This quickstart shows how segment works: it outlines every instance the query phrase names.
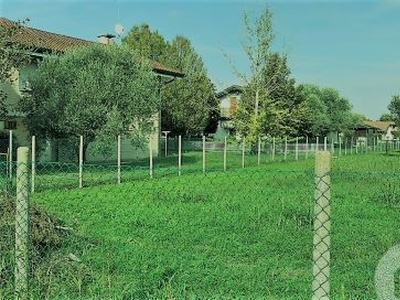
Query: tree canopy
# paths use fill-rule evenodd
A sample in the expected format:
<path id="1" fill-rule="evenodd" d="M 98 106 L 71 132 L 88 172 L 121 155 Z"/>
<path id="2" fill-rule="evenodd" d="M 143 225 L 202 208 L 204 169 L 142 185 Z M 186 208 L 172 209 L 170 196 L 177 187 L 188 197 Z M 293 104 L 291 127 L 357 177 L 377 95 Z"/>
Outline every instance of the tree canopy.
<path id="1" fill-rule="evenodd" d="M 128 33 L 122 40 L 122 43 L 134 49 L 141 56 L 148 59 L 160 62 L 165 62 L 166 55 L 166 51 L 167 43 L 162 35 L 159 34 L 157 30 L 152 31 L 149 25 L 145 23 L 139 25 L 133 26 Z"/>
<path id="2" fill-rule="evenodd" d="M 400 95 L 393 95 L 391 100 L 388 106 L 389 111 L 392 117 L 392 120 L 395 121 L 397 127 L 400 127 Z"/>
<path id="3" fill-rule="evenodd" d="M 254 142 L 259 138 L 265 136 L 273 136 L 296 135 L 304 131 L 306 110 L 300 90 L 296 85 L 295 80 L 291 77 L 291 73 L 287 63 L 287 55 L 272 51 L 272 44 L 274 37 L 272 18 L 272 12 L 267 6 L 260 15 L 253 20 L 245 13 L 244 20 L 247 35 L 243 47 L 245 53 L 248 59 L 250 67 L 250 76 L 236 71 L 237 75 L 245 82 L 244 94 L 240 104 L 234 117 L 234 121 L 235 127 L 240 135 L 244 136 L 250 141 Z"/>
<path id="4" fill-rule="evenodd" d="M 381 115 L 379 119 L 379 121 L 393 121 L 393 117 L 392 114 L 388 113 L 385 113 Z"/>
<path id="5" fill-rule="evenodd" d="M 47 57 L 39 64 L 36 74 L 31 78 L 32 90 L 31 96 L 23 98 L 21 102 L 21 109 L 27 115 L 26 122 L 31 134 L 47 138 L 62 138 L 80 135 L 84 136 L 85 148 L 94 141 L 105 147 L 110 146 L 110 140 L 115 140 L 117 135 L 122 135 L 130 137 L 136 146 L 140 146 L 144 142 L 145 136 L 153 130 L 153 119 L 160 106 L 155 75 L 150 67 L 136 54 L 126 47 L 95 45 L 90 47 L 84 47 L 71 49 L 62 55 L 52 55 Z"/>
<path id="6" fill-rule="evenodd" d="M 207 129 L 214 130 L 216 126 L 210 126 L 215 116 L 217 109 L 217 103 L 214 97 L 214 91 L 213 86 L 207 75 L 204 63 L 191 44 L 190 40 L 183 36 L 176 36 L 171 42 L 167 41 L 156 31 L 152 31 L 147 23 L 137 26 L 133 26 L 129 33 L 123 40 L 123 44 L 137 51 L 144 57 L 149 59 L 158 61 L 170 67 L 181 71 L 185 74 L 184 78 L 164 85 L 161 89 L 161 126 L 162 130 L 170 130 L 172 135 L 182 134 L 183 135 L 198 134 L 202 133 Z"/>
<path id="7" fill-rule="evenodd" d="M 288 59 L 286 54 L 273 51 L 272 46 L 275 35 L 274 34 L 271 9 L 267 6 L 256 18 L 252 19 L 246 13 L 244 17 L 244 22 L 246 30 L 246 39 L 243 44 L 243 48 L 248 59 L 250 68 L 250 74 L 240 73 L 234 67 L 235 73 L 245 82 L 244 93 L 234 118 L 235 127 L 240 135 L 246 137 L 249 141 L 254 142 L 259 138 L 265 136 L 324 136 L 331 132 L 346 132 L 352 128 L 357 118 L 352 112 L 352 108 L 348 100 L 340 95 L 338 91 L 332 88 L 321 88 L 316 85 L 307 84 L 297 85 L 288 65 Z"/>
<path id="8" fill-rule="evenodd" d="M 164 118 L 162 118 L 162 125 L 165 129 L 170 130 L 174 133 L 186 135 L 203 133 L 209 122 L 209 117 L 216 108 L 217 104 L 214 94 L 213 86 L 208 76 L 201 57 L 196 53 L 189 40 L 182 36 L 177 36 L 170 44 L 168 51 L 169 54 L 166 63 L 173 68 L 177 68 L 185 74 L 185 77 L 166 86 L 162 91 L 162 103 Z"/>
<path id="9" fill-rule="evenodd" d="M 332 88 L 322 88 L 313 84 L 306 84 L 302 86 L 302 93 L 305 100 L 308 111 L 309 130 L 308 134 L 312 136 L 325 136 L 330 132 L 346 132 L 352 129 L 358 119 L 356 115 L 352 113 L 352 107 L 348 99 L 342 97 L 336 89 Z"/>

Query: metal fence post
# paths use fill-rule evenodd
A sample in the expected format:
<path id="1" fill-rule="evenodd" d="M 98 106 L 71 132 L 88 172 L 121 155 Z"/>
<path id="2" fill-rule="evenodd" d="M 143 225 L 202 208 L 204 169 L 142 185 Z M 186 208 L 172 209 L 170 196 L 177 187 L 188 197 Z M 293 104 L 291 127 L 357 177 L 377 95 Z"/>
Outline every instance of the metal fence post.
<path id="1" fill-rule="evenodd" d="M 275 159 L 276 144 L 276 140 L 274 136 L 273 138 L 272 143 L 272 161 L 276 160 Z"/>
<path id="2" fill-rule="evenodd" d="M 355 154 L 358 154 L 358 141 L 356 138 L 355 147 Z"/>
<path id="3" fill-rule="evenodd" d="M 227 138 L 225 135 L 224 140 L 224 148 L 223 163 L 223 170 L 226 171 L 227 167 Z"/>
<path id="4" fill-rule="evenodd" d="M 258 151 L 257 163 L 258 167 L 261 163 L 261 139 L 259 136 L 258 141 L 258 147 L 257 151 Z"/>
<path id="5" fill-rule="evenodd" d="M 13 155 L 13 139 L 12 130 L 10 130 L 9 133 L 9 156 L 8 154 L 9 160 L 9 178 L 11 182 L 12 177 L 12 173 Z"/>
<path id="6" fill-rule="evenodd" d="M 307 135 L 306 137 L 306 145 L 305 154 L 305 158 L 308 159 L 309 145 L 309 139 Z"/>
<path id="7" fill-rule="evenodd" d="M 15 218 L 15 295 L 16 299 L 28 299 L 28 281 L 29 259 L 29 185 L 28 162 L 29 149 L 26 147 L 19 147 L 17 151 L 17 179 Z"/>
<path id="8" fill-rule="evenodd" d="M 203 148 L 202 156 L 203 164 L 203 173 L 207 172 L 206 171 L 206 141 L 205 136 L 204 134 L 202 138 Z"/>
<path id="9" fill-rule="evenodd" d="M 152 148 L 151 139 L 149 139 L 149 172 L 150 178 L 153 178 L 153 153 Z"/>
<path id="10" fill-rule="evenodd" d="M 354 145 L 353 137 L 351 137 L 350 146 L 350 153 L 352 156 L 353 152 L 353 143 Z"/>
<path id="11" fill-rule="evenodd" d="M 246 142 L 245 137 L 243 137 L 242 146 L 242 168 L 245 168 L 245 148 Z"/>
<path id="12" fill-rule="evenodd" d="M 117 181 L 119 185 L 121 182 L 121 137 L 122 136 L 118 135 L 117 140 Z"/>
<path id="13" fill-rule="evenodd" d="M 83 151 L 83 137 L 81 134 L 80 138 L 79 151 L 79 188 L 82 188 L 83 186 Z"/>
<path id="14" fill-rule="evenodd" d="M 315 168 L 315 182 L 314 205 L 314 225 L 313 248 L 313 280 L 312 284 L 313 300 L 330 300 L 330 240 L 331 218 L 331 211 L 330 204 L 331 200 L 330 189 L 331 182 L 330 181 L 330 153 L 326 151 L 316 153 Z"/>
<path id="15" fill-rule="evenodd" d="M 284 146 L 284 159 L 286 162 L 287 158 L 288 146 L 288 141 L 287 137 L 285 137 Z"/>
<path id="16" fill-rule="evenodd" d="M 179 135 L 178 138 L 178 175 L 181 176 L 181 172 L 182 158 L 182 144 L 181 135 Z"/>
<path id="17" fill-rule="evenodd" d="M 36 141 L 35 136 L 32 136 L 31 147 L 32 148 L 31 151 L 31 192 L 33 195 L 35 188 L 35 183 L 36 165 Z"/>

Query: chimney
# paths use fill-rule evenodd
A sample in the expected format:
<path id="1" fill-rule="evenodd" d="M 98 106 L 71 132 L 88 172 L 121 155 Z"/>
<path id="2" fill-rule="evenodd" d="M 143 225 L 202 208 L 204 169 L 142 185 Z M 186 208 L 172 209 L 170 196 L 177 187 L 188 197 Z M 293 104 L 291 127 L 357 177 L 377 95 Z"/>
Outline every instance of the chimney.
<path id="1" fill-rule="evenodd" d="M 98 42 L 102 44 L 107 45 L 113 44 L 113 38 L 115 38 L 115 35 L 111 34 L 102 34 L 98 36 Z"/>

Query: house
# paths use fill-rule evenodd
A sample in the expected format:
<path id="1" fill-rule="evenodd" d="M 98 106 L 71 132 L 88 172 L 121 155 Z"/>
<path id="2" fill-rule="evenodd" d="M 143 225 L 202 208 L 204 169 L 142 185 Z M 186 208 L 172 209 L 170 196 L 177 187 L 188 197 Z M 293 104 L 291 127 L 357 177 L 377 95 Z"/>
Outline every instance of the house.
<path id="1" fill-rule="evenodd" d="M 240 99 L 243 93 L 243 87 L 239 85 L 232 85 L 216 94 L 216 97 L 219 102 L 220 114 L 220 118 L 218 122 L 218 126 L 215 135 L 214 133 L 214 138 L 218 140 L 222 140 L 225 136 L 234 135 L 235 133 L 234 127 L 233 125 L 232 118 L 240 101 Z"/>
<path id="2" fill-rule="evenodd" d="M 31 63 L 13 71 L 13 75 L 14 79 L 12 84 L 2 83 L 0 87 L 6 93 L 7 99 L 7 105 L 9 108 L 9 113 L 5 119 L 0 121 L 0 131 L 5 131 L 12 130 L 17 140 L 19 145 L 29 145 L 29 139 L 27 129 L 23 121 L 25 117 L 18 112 L 17 105 L 23 91 L 27 83 L 27 79 L 32 72 L 35 72 L 37 62 L 50 53 L 62 53 L 71 47 L 84 46 L 90 46 L 96 43 L 111 44 L 114 36 L 109 34 L 99 35 L 97 42 L 82 39 L 61 34 L 54 33 L 26 26 L 20 26 L 17 33 L 12 38 L 11 42 L 16 42 L 29 47 L 33 52 L 29 54 L 32 58 Z M 160 84 L 165 84 L 176 78 L 184 77 L 182 73 L 167 67 L 157 62 L 151 62 L 153 71 L 159 78 Z M 159 129 L 150 137 L 152 147 L 154 155 L 158 154 L 160 135 L 160 121 L 158 115 L 155 119 L 155 127 Z M 17 23 L 5 18 L 0 18 L 0 27 L 5 28 L 15 28 Z M 141 153 L 131 153 L 130 156 L 139 157 Z M 132 148 L 126 140 L 123 144 Z M 92 160 L 97 160 L 93 156 Z"/>
<path id="3" fill-rule="evenodd" d="M 355 136 L 357 140 L 365 140 L 368 138 L 376 137 L 381 140 L 392 140 L 395 138 L 394 133 L 397 129 L 395 125 L 395 122 L 391 121 L 377 121 L 363 120 L 355 129 Z"/>

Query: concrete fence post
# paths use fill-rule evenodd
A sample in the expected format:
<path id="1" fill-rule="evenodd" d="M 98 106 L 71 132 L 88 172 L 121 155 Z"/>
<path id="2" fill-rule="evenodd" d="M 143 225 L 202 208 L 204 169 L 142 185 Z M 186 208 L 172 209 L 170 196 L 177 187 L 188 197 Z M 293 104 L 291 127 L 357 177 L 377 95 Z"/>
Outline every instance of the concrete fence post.
<path id="1" fill-rule="evenodd" d="M 330 205 L 331 201 L 330 188 L 331 184 L 330 175 L 330 164 L 331 156 L 328 151 L 316 152 L 315 169 L 315 181 L 314 204 L 314 217 L 313 254 L 313 280 L 312 284 L 313 300 L 330 300 L 330 242 L 331 220 L 331 209 Z"/>
<path id="2" fill-rule="evenodd" d="M 26 147 L 19 147 L 17 151 L 17 179 L 16 177 L 17 184 L 16 191 L 15 222 L 15 281 L 15 299 L 28 299 L 29 294 L 28 289 L 29 256 L 29 184 L 28 161 L 29 149 Z"/>

